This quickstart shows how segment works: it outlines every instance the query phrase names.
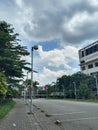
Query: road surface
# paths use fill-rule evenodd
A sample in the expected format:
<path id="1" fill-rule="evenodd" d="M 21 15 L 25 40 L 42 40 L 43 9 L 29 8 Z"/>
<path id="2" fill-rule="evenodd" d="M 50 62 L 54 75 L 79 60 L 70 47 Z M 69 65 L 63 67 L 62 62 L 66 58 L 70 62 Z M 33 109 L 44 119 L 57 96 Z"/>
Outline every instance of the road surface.
<path id="1" fill-rule="evenodd" d="M 67 130 L 98 130 L 98 104 L 94 103 L 77 102 L 72 101 L 56 100 L 39 99 L 35 99 L 34 101 L 33 99 L 33 105 L 35 105 L 37 109 L 41 109 L 39 110 L 44 113 L 43 114 L 51 116 L 49 117 L 44 117 L 44 120 L 38 113 L 37 117 L 41 124 L 42 123 L 47 124 L 48 128 L 44 128 L 42 129 L 49 130 Z M 52 127 L 57 119 L 58 120 L 62 123 L 56 128 Z M 51 121 L 50 125 L 49 126 L 49 121 Z M 51 126 L 51 128 L 48 127 Z"/>

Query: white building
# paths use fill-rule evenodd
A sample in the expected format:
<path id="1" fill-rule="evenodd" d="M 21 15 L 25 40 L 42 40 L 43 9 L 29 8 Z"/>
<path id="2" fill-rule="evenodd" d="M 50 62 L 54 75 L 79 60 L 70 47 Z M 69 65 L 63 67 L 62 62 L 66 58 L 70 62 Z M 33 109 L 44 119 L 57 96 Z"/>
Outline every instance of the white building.
<path id="1" fill-rule="evenodd" d="M 81 71 L 85 74 L 91 75 L 96 74 L 98 74 L 98 41 L 95 42 L 79 50 L 79 54 L 80 66 Z"/>

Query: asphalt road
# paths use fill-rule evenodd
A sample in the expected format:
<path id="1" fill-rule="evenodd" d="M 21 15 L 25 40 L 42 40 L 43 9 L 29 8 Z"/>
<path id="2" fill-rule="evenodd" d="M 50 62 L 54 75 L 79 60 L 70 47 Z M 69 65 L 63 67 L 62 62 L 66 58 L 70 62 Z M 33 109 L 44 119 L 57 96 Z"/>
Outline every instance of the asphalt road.
<path id="1" fill-rule="evenodd" d="M 98 104 L 94 103 L 75 102 L 73 101 L 56 100 L 37 99 L 34 99 L 36 100 L 33 100 L 33 104 L 36 105 L 37 108 L 40 108 L 40 110 L 43 110 L 46 114 L 51 115 L 50 120 L 50 121 L 54 121 L 58 120 L 62 122 L 61 123 L 59 129 L 64 130 L 98 130 Z M 45 120 L 47 119 L 46 117 Z M 38 118 L 40 118 L 39 116 Z M 52 126 L 52 123 L 51 124 Z"/>

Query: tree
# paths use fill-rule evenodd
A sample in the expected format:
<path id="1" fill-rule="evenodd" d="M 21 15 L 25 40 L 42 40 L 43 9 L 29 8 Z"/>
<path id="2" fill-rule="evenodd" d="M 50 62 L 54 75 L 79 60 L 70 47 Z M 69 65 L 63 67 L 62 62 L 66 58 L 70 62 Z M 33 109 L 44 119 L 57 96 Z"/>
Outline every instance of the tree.
<path id="1" fill-rule="evenodd" d="M 62 86 L 66 87 L 65 88 L 65 89 L 69 89 L 70 82 L 71 78 L 71 76 L 63 75 L 63 76 L 59 78 L 58 77 L 56 82 L 58 89 L 59 87 L 59 91 L 63 91 L 63 87 Z"/>
<path id="2" fill-rule="evenodd" d="M 20 95 L 20 91 L 15 89 L 16 88 L 12 88 L 14 87 L 9 86 L 6 94 L 6 98 L 11 99 L 13 97 L 21 96 Z"/>
<path id="3" fill-rule="evenodd" d="M 16 78 L 20 78 L 23 77 L 23 69 L 29 70 L 31 69 L 26 66 L 28 64 L 30 63 L 28 63 L 24 60 L 21 59 L 22 56 L 26 56 L 29 55 L 29 54 L 26 47 L 19 44 L 20 40 L 17 38 L 19 34 L 15 33 L 14 32 L 14 28 L 9 24 L 4 21 L 1 21 L 0 24 L 0 72 L 2 72 L 6 75 L 7 79 L 7 80 L 10 84 L 13 79 L 13 82 Z"/>
<path id="4" fill-rule="evenodd" d="M 87 98 L 91 97 L 92 94 L 93 98 L 96 90 L 96 88 L 95 81 L 93 76 L 86 75 L 80 72 L 78 72 L 72 75 L 70 75 L 66 76 L 68 75 L 63 75 L 63 76 L 58 78 L 55 85 L 56 85 L 56 89 L 57 87 L 59 92 L 63 92 L 63 88 L 65 93 L 66 98 L 75 98 L 75 93 L 79 95 L 77 95 L 79 99 L 80 98 Z"/>
<path id="5" fill-rule="evenodd" d="M 88 80 L 85 80 L 81 82 L 80 87 L 78 91 L 78 94 L 79 98 L 86 99 L 90 98 L 90 95 L 91 91 L 87 84 L 88 84 L 87 81 Z"/>
<path id="6" fill-rule="evenodd" d="M 7 91 L 6 78 L 6 76 L 4 75 L 5 74 L 0 72 L 0 94 L 1 94 L 5 95 Z"/>
<path id="7" fill-rule="evenodd" d="M 4 75 L 5 74 L 0 72 L 0 103 L 2 103 L 6 94 L 7 90 L 8 86 L 7 88 L 6 80 L 6 76 Z"/>

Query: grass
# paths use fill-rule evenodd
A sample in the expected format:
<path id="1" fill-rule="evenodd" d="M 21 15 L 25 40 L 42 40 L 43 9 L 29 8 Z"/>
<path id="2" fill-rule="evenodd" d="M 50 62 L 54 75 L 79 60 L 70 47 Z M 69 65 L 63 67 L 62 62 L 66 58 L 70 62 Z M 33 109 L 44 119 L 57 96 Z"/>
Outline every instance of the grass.
<path id="1" fill-rule="evenodd" d="M 74 101 L 85 102 L 98 103 L 98 99 L 65 99 L 65 101 Z"/>
<path id="2" fill-rule="evenodd" d="M 9 111 L 14 107 L 15 103 L 16 102 L 12 100 L 4 104 L 0 105 L 0 119 L 1 119 L 6 116 Z"/>
<path id="3" fill-rule="evenodd" d="M 89 102 L 98 103 L 98 99 L 85 99 L 77 100 L 79 99 L 75 100 L 78 101 Z"/>
<path id="4" fill-rule="evenodd" d="M 49 98 L 47 99 L 59 100 L 72 101 L 87 102 L 96 103 L 98 103 L 98 99 L 75 99 L 69 98 L 61 99 L 57 98 L 59 99 L 56 98 L 52 99 L 54 98 Z"/>

